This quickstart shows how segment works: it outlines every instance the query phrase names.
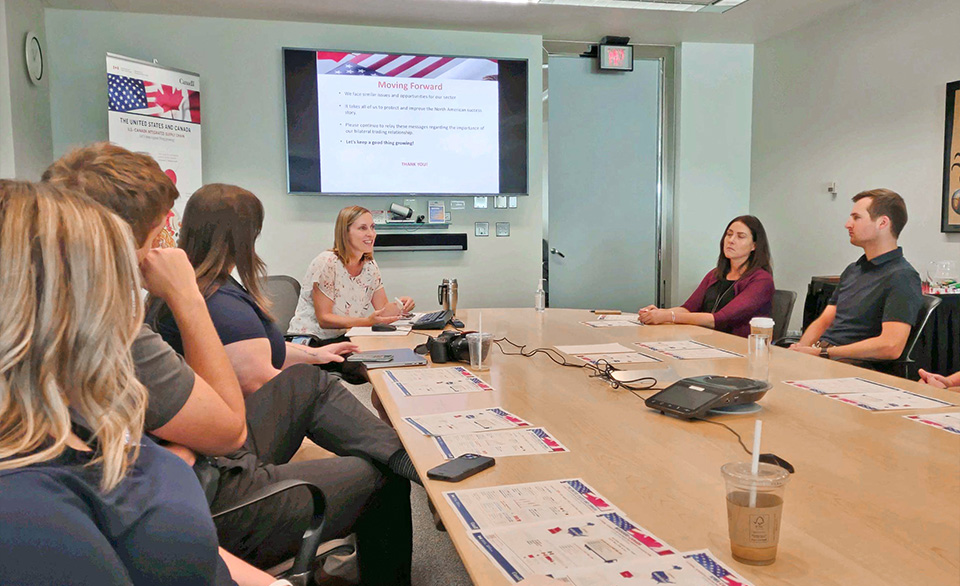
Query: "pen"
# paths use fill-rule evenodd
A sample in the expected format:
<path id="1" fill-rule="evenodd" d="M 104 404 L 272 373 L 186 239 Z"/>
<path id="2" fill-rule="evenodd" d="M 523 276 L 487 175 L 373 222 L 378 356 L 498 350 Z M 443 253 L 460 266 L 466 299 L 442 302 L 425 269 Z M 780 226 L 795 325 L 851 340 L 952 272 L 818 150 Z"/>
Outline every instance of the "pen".
<path id="1" fill-rule="evenodd" d="M 398 306 L 400 313 L 403 314 L 404 312 L 404 304 L 400 299 L 399 297 L 395 297 L 395 302 Z"/>

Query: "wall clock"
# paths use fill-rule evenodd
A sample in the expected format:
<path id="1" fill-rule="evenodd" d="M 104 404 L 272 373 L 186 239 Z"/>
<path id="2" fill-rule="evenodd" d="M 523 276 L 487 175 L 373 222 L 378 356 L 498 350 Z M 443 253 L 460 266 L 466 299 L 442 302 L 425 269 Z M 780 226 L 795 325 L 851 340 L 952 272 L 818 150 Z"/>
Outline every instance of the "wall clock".
<path id="1" fill-rule="evenodd" d="M 32 31 L 26 34 L 25 51 L 25 60 L 28 73 L 31 81 L 35 84 L 39 84 L 44 74 L 43 52 L 40 40 Z"/>

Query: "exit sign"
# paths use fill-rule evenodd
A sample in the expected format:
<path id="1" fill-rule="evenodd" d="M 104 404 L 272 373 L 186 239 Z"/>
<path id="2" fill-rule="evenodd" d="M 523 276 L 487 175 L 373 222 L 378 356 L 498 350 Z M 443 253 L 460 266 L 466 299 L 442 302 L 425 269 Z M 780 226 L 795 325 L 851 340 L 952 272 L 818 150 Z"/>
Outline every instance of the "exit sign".
<path id="1" fill-rule="evenodd" d="M 629 45 L 599 45 L 599 69 L 604 70 L 629 71 L 633 71 L 633 47 Z"/>

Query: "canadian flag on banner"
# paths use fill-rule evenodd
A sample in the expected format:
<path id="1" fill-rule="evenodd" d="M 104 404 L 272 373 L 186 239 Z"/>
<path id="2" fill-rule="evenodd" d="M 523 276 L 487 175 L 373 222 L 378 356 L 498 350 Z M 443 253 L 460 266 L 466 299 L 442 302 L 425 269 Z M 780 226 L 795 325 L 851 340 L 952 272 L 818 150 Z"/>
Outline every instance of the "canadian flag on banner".
<path id="1" fill-rule="evenodd" d="M 170 85 L 113 74 L 108 74 L 109 109 L 112 111 L 132 113 L 200 123 L 200 91 L 177 89 Z"/>

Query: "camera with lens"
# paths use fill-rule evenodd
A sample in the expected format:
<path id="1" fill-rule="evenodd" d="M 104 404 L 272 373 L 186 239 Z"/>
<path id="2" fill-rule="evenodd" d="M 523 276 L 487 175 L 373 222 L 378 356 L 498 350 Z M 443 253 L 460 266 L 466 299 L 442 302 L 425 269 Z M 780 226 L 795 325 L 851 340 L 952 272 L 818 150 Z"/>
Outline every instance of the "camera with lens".
<path id="1" fill-rule="evenodd" d="M 426 343 L 426 347 L 433 363 L 460 362 L 469 363 L 469 351 L 465 333 L 450 331 L 445 331 L 435 338 L 430 336 Z"/>

